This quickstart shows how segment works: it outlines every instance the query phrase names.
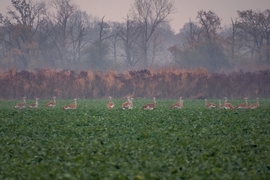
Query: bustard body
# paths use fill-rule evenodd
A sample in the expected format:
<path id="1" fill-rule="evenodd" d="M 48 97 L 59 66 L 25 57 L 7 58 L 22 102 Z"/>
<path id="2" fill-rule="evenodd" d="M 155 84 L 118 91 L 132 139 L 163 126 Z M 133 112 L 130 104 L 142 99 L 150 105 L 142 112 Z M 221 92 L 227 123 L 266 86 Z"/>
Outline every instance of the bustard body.
<path id="1" fill-rule="evenodd" d="M 219 106 L 211 102 L 207 102 L 207 99 L 205 99 L 205 107 L 209 109 L 218 107 Z"/>
<path id="2" fill-rule="evenodd" d="M 37 108 L 39 106 L 38 102 L 39 98 L 36 98 L 36 102 L 29 105 L 30 108 Z"/>
<path id="3" fill-rule="evenodd" d="M 132 103 L 133 98 L 127 97 L 127 101 L 122 104 L 122 109 L 124 110 L 128 110 L 133 108 L 133 101 Z"/>
<path id="4" fill-rule="evenodd" d="M 227 97 L 224 97 L 225 101 L 223 105 L 222 105 L 224 109 L 235 109 L 233 105 L 231 103 L 227 102 Z"/>
<path id="5" fill-rule="evenodd" d="M 77 108 L 77 100 L 75 97 L 74 102 L 73 104 L 69 104 L 63 107 L 64 110 L 68 110 L 69 109 L 73 110 Z"/>
<path id="6" fill-rule="evenodd" d="M 114 108 L 114 103 L 112 102 L 112 98 L 113 97 L 109 96 L 109 101 L 107 105 L 107 108 L 110 109 Z"/>
<path id="7" fill-rule="evenodd" d="M 45 106 L 46 107 L 54 108 L 56 105 L 56 97 L 54 95 L 53 100 L 52 102 L 48 102 Z"/>
<path id="8" fill-rule="evenodd" d="M 17 109 L 21 109 L 25 108 L 26 104 L 26 97 L 23 97 L 23 102 L 21 102 L 15 105 L 14 108 Z"/>
<path id="9" fill-rule="evenodd" d="M 170 106 L 170 108 L 182 109 L 183 107 L 183 101 L 181 96 L 179 102 L 175 103 Z"/>
<path id="10" fill-rule="evenodd" d="M 147 104 L 142 107 L 143 110 L 152 110 L 156 108 L 156 100 L 154 96 L 153 101 L 153 103 L 151 103 Z"/>
<path id="11" fill-rule="evenodd" d="M 249 98 L 244 98 L 245 102 L 246 103 L 242 103 L 237 106 L 236 109 L 247 109 L 248 108 L 248 104 L 247 99 Z"/>
<path id="12" fill-rule="evenodd" d="M 251 109 L 255 109 L 259 107 L 260 106 L 259 103 L 259 98 L 257 98 L 256 101 L 256 103 L 252 104 L 247 108 Z"/>

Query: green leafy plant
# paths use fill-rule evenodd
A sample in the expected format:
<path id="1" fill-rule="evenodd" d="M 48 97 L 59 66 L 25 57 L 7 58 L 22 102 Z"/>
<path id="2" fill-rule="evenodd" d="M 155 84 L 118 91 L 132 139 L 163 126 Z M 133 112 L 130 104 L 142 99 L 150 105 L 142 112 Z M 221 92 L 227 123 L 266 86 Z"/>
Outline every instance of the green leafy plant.
<path id="1" fill-rule="evenodd" d="M 194 179 L 198 178 L 209 179 L 268 179 L 270 172 L 270 130 L 270 117 L 269 100 L 261 99 L 259 109 L 249 110 L 205 109 L 203 100 L 184 100 L 184 109 L 170 109 L 169 106 L 176 101 L 171 99 L 157 101 L 156 109 L 152 111 L 142 111 L 141 107 L 150 100 L 135 98 L 133 102 L 134 106 L 132 110 L 124 111 L 120 108 L 125 99 L 114 99 L 115 109 L 106 109 L 107 99 L 79 100 L 77 110 L 65 111 L 61 109 L 71 100 L 58 100 L 55 109 L 48 109 L 44 107 L 47 101 L 41 100 L 38 109 L 25 108 L 21 110 L 13 109 L 14 100 L 0 101 L 0 179 L 157 179 L 161 178 L 168 179 Z M 235 105 L 240 101 L 230 101 Z"/>

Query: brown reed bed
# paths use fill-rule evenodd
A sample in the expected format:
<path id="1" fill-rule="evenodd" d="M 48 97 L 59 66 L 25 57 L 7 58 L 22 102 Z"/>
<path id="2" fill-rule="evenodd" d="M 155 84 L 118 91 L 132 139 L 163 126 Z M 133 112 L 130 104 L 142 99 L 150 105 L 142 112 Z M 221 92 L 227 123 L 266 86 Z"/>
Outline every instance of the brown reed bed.
<path id="1" fill-rule="evenodd" d="M 248 97 L 252 98 L 256 97 L 267 98 L 270 96 L 270 71 L 266 70 L 253 72 L 233 72 L 228 74 L 222 73 L 212 73 L 203 68 L 193 69 L 179 69 L 175 67 L 166 67 L 166 68 L 126 71 L 121 73 L 111 70 L 104 72 L 90 70 L 86 71 L 61 70 L 49 69 L 36 69 L 32 71 L 23 70 L 19 71 L 15 68 L 0 71 L 0 99 L 17 99 L 26 96 L 33 99 L 37 97 L 47 99 L 51 99 L 52 96 L 56 96 L 61 99 L 71 99 L 75 97 L 84 99 L 101 98 L 111 96 L 115 98 L 122 98 L 128 96 L 147 98 L 151 98 L 154 96 L 158 98 L 178 98 L 181 96 L 187 98 L 199 99 L 208 98 L 221 98 L 225 96 L 229 98 L 239 98 Z"/>

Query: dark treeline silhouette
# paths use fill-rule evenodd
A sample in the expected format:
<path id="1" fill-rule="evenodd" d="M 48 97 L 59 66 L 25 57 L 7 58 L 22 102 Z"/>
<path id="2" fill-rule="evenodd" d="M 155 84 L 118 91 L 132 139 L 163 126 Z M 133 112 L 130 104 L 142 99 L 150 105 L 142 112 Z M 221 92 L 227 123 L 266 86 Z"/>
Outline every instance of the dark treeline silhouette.
<path id="1" fill-rule="evenodd" d="M 47 69 L 37 69 L 33 71 L 25 71 L 27 70 L 18 71 L 14 68 L 0 73 L 0 99 L 21 99 L 24 95 L 29 99 L 33 99 L 37 97 L 41 99 L 51 99 L 54 95 L 59 99 L 72 99 L 76 97 L 81 99 L 104 98 L 111 96 L 115 98 L 122 98 L 127 96 L 131 96 L 135 98 L 150 98 L 154 97 L 161 98 L 173 98 L 177 99 L 181 96 L 187 99 L 222 98 L 226 96 L 229 98 L 243 98 L 245 97 L 254 98 L 258 97 L 267 99 L 270 95 L 270 71 L 268 70 L 253 72 L 233 72 L 228 74 L 220 73 L 212 73 L 207 70 L 202 68 L 190 70 L 184 69 L 179 69 L 175 67 L 168 68 L 152 69 L 147 69 L 135 71 L 127 71 L 122 73 L 118 73 L 112 70 L 107 72 L 94 71 L 90 70 L 86 71 L 61 70 Z"/>
<path id="2" fill-rule="evenodd" d="M 230 70 L 235 68 L 255 71 L 259 66 L 269 70 L 270 60 L 270 8 L 264 11 L 252 10 L 237 11 L 238 17 L 231 20 L 231 24 L 221 28 L 221 18 L 212 11 L 198 10 L 196 19 L 187 21 L 179 31 L 174 33 L 170 25 L 170 15 L 185 7 L 176 8 L 173 0 L 134 0 L 122 23 L 118 22 L 106 21 L 107 17 L 97 17 L 81 10 L 73 0 L 53 0 L 47 1 L 11 0 L 12 6 L 8 8 L 6 14 L 0 14 L 0 68 L 9 68 L 15 66 L 21 70 L 32 70 L 36 68 L 54 68 L 80 70 L 94 69 L 104 71 L 113 68 L 121 72 L 128 68 L 141 69 L 175 65 L 180 67 L 193 68 L 203 67 L 213 72 L 218 71 L 221 67 L 225 70 Z"/>

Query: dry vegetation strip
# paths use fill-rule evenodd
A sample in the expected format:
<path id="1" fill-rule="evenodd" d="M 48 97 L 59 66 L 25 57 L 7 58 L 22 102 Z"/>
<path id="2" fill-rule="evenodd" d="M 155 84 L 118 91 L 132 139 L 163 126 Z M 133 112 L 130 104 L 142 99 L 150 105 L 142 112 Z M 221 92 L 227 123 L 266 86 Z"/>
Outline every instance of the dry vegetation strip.
<path id="1" fill-rule="evenodd" d="M 98 98 L 112 96 L 116 98 L 123 97 L 130 95 L 136 97 L 147 97 L 151 98 L 154 96 L 160 98 L 178 98 L 181 96 L 187 98 L 221 98 L 225 96 L 229 98 L 260 97 L 269 97 L 270 93 L 270 70 L 251 72 L 234 72 L 229 74 L 219 73 L 212 73 L 202 68 L 190 70 L 171 67 L 172 68 L 148 69 L 136 71 L 128 71 L 121 73 L 111 70 L 107 72 L 92 71 L 92 70 L 76 72 L 72 70 L 38 69 L 31 71 L 11 69 L 12 70 L 1 71 L 0 78 L 0 98 L 5 99 L 21 98 L 26 95 L 29 98 L 50 98 L 55 95 L 59 98 Z"/>

